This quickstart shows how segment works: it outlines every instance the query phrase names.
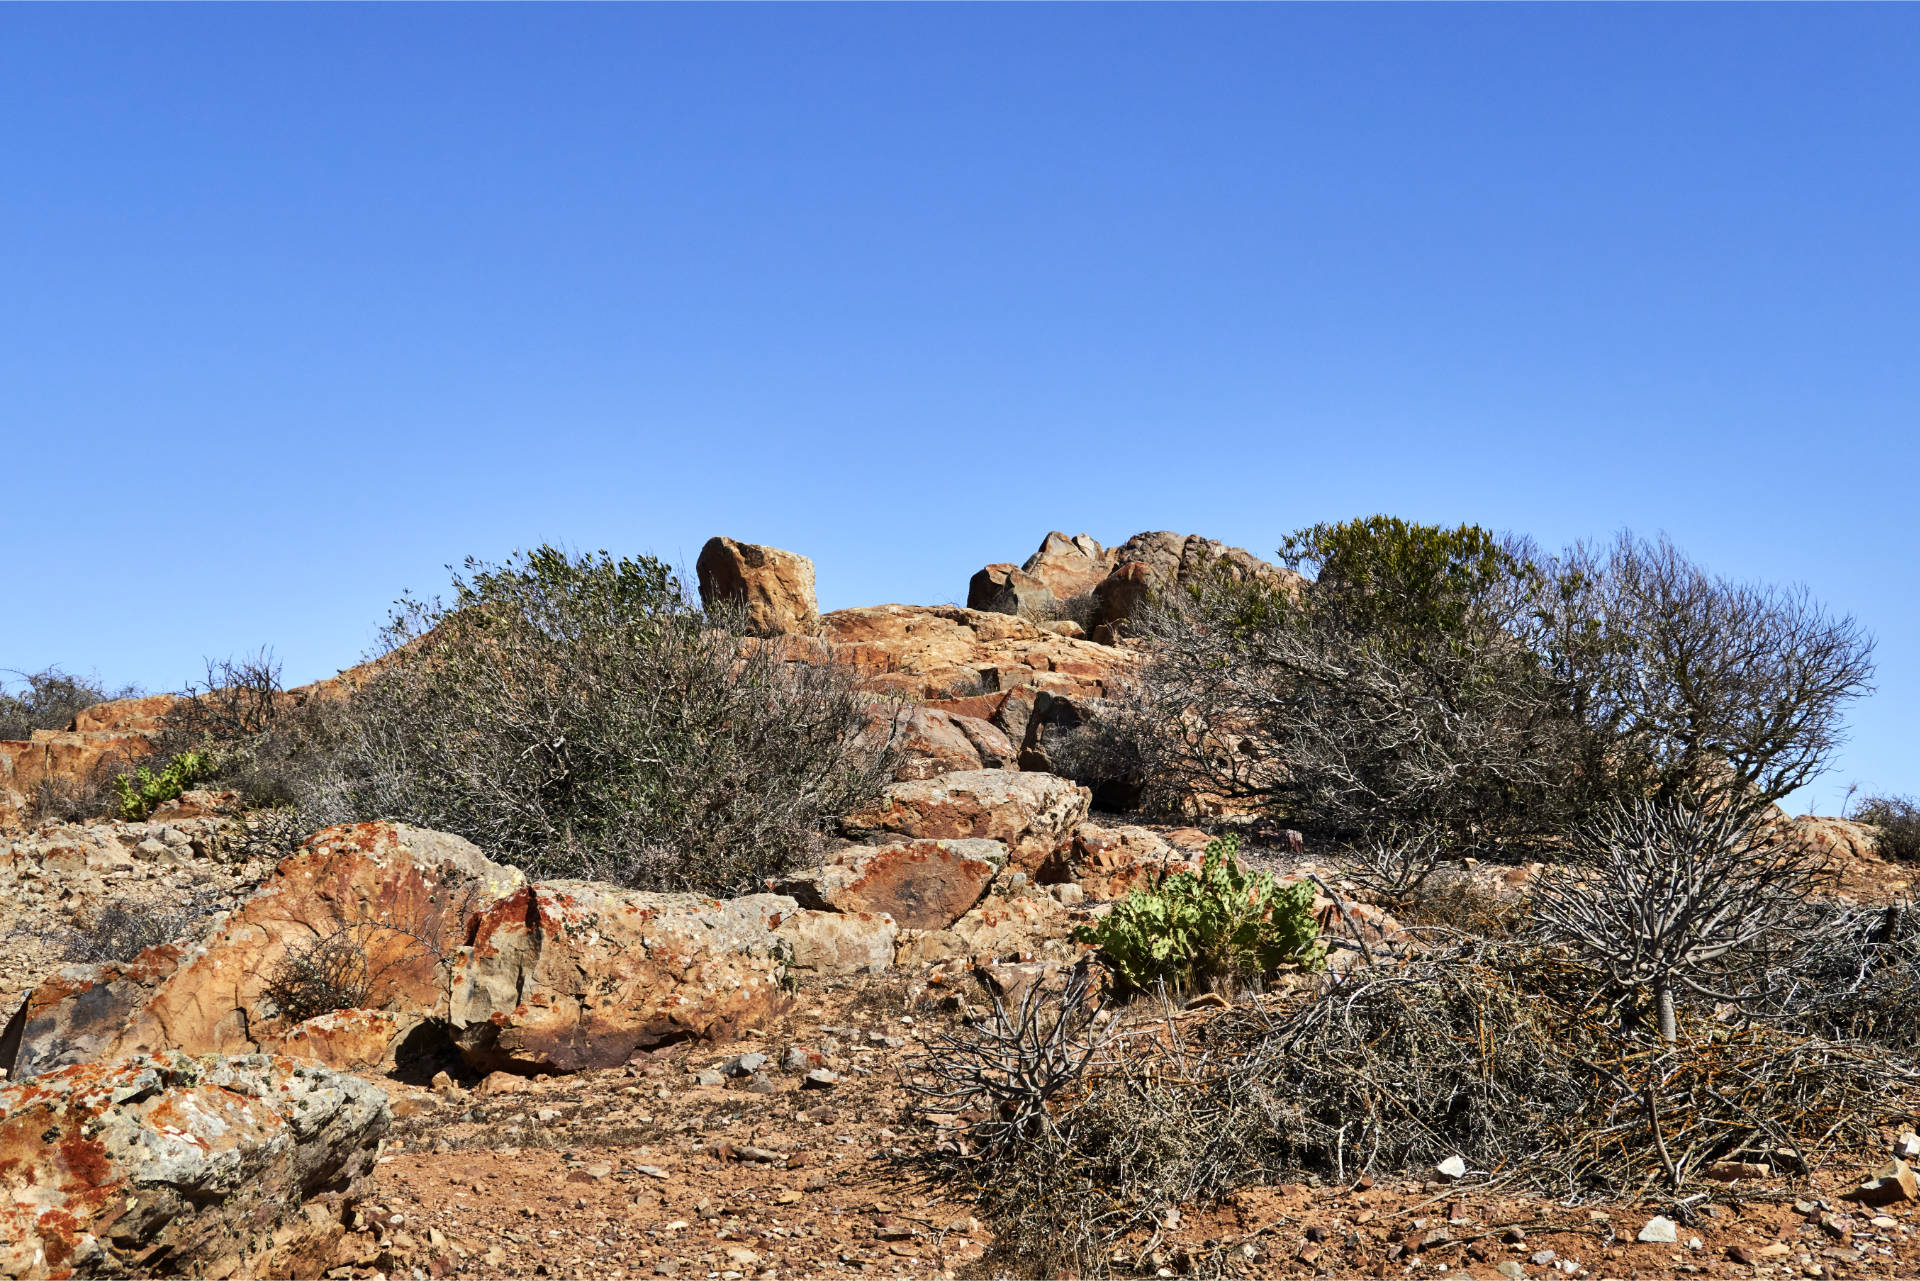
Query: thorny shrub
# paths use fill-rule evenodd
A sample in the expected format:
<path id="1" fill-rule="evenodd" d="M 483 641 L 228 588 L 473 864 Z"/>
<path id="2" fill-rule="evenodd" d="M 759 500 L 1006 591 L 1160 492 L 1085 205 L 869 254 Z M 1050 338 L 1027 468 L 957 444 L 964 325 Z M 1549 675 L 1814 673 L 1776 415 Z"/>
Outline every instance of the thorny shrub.
<path id="1" fill-rule="evenodd" d="M 1850 812 L 1851 820 L 1874 828 L 1875 852 L 1884 858 L 1906 862 L 1920 861 L 1920 806 L 1910 796 L 1875 795 L 1861 799 Z"/>
<path id="2" fill-rule="evenodd" d="M 133 685 L 111 691 L 96 679 L 70 675 L 56 666 L 33 673 L 10 673 L 23 684 L 17 692 L 8 693 L 0 681 L 0 740 L 26 740 L 36 730 L 64 730 L 79 712 L 102 702 L 139 696 L 143 692 Z"/>

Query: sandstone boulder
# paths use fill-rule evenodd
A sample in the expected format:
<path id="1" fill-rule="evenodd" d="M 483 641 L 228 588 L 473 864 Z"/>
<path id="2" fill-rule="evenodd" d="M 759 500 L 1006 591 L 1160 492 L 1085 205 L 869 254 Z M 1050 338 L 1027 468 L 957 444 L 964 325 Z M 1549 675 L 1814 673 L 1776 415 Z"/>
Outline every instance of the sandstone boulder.
<path id="1" fill-rule="evenodd" d="M 964 700 L 1026 687 L 1093 696 L 1107 695 L 1145 660 L 1140 653 L 1059 635 L 1015 615 L 946 606 L 919 607 L 894 604 L 836 611 L 822 618 L 822 636 L 831 659 L 854 670 L 871 688 L 925 701 Z"/>
<path id="2" fill-rule="evenodd" d="M 1028 617 L 1043 617 L 1057 606 L 1057 599 L 1047 585 L 1011 564 L 1001 563 L 987 566 L 975 573 L 969 583 L 967 609 Z"/>
<path id="3" fill-rule="evenodd" d="M 745 605 L 750 632 L 760 636 L 811 635 L 819 624 L 813 563 L 809 558 L 777 548 L 739 542 L 727 537 L 714 537 L 703 548 L 695 564 L 703 602 L 710 608 L 723 603 Z"/>
<path id="4" fill-rule="evenodd" d="M 778 983 L 782 944 L 774 929 L 799 906 L 789 897 L 762 894 L 723 902 L 696 895 L 626 891 L 590 882 L 554 881 L 527 886 L 480 914 L 470 946 L 460 949 L 454 964 L 448 1015 L 454 1041 L 467 1060 L 481 1072 L 560 1073 L 622 1065 L 633 1052 L 683 1038 L 728 1036 L 774 1013 L 784 1001 Z"/>
<path id="5" fill-rule="evenodd" d="M 890 738 L 901 755 L 894 776 L 897 781 L 921 780 L 952 771 L 1011 768 L 1016 765 L 1017 748 L 1000 728 L 986 720 L 918 704 L 895 708 L 877 704 L 870 712 L 866 737 L 876 745 Z"/>
<path id="6" fill-rule="evenodd" d="M 1012 867 L 1033 874 L 1062 854 L 1074 830 L 1087 816 L 1091 798 L 1089 789 L 1048 774 L 995 771 L 962 771 L 927 780 L 892 784 L 875 804 L 842 821 L 849 835 L 893 833 L 919 839 L 943 840 L 981 838 L 1005 843 Z"/>
<path id="7" fill-rule="evenodd" d="M 937 929 L 949 925 L 972 907 L 1008 861 L 1007 847 L 999 840 L 981 839 L 897 841 L 878 845 L 852 845 L 837 851 L 820 867 L 807 869 L 781 881 L 776 888 L 804 906 L 842 912 L 887 914 L 903 929 Z"/>
<path id="8" fill-rule="evenodd" d="M 1107 636 L 1122 631 L 1147 600 L 1205 580 L 1210 575 L 1222 575 L 1236 581 L 1261 581 L 1290 590 L 1299 590 L 1306 582 L 1299 573 L 1273 565 L 1243 550 L 1197 535 L 1182 536 L 1165 530 L 1138 534 L 1112 552 L 1113 570 L 1094 589 L 1096 605 L 1092 618 L 1096 628 L 1105 628 Z"/>
<path id="9" fill-rule="evenodd" d="M 328 828 L 314 834 L 250 898 L 199 940 L 152 947 L 127 964 L 66 967 L 31 993 L 0 1036 L 0 1062 L 19 1080 L 57 1067 L 164 1050 L 230 1054 L 279 1049 L 294 1020 L 285 1018 L 269 993 L 287 958 L 326 944 L 351 949 L 364 982 L 357 1007 L 395 1013 L 397 1037 L 446 1011 L 445 963 L 466 938 L 469 921 L 525 880 L 518 871 L 493 864 L 461 838 L 394 823 L 380 822 Z"/>
<path id="10" fill-rule="evenodd" d="M 1872 861 L 1877 860 L 1875 833 L 1871 827 L 1842 818 L 1809 815 L 1789 817 L 1777 825 L 1782 836 L 1818 856 L 1841 859 Z"/>
<path id="11" fill-rule="evenodd" d="M 861 911 L 822 911 L 802 908 L 783 917 L 774 933 L 789 946 L 788 963 L 793 971 L 828 977 L 846 977 L 858 974 L 879 974 L 892 967 L 899 930 L 891 916 Z"/>
<path id="12" fill-rule="evenodd" d="M 80 1275 L 205 1276 L 317 1276 L 328 1270 L 354 1201 L 361 1196 L 391 1118 L 384 1093 L 369 1083 L 316 1066 L 269 1055 L 207 1060 L 168 1054 L 69 1067 L 0 1088 L 0 1166 L 7 1195 L 0 1199 L 0 1277 L 35 1278 Z"/>

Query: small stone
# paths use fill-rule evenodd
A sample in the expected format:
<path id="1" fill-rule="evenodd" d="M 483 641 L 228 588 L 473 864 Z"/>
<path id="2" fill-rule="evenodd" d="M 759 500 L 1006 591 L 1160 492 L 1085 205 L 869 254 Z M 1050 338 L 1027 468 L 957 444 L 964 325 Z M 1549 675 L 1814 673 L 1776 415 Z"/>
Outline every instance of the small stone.
<path id="1" fill-rule="evenodd" d="M 1554 1262 L 1557 1257 L 1556 1252 L 1550 1249 L 1544 1249 L 1534 1252 L 1530 1257 L 1530 1262 L 1537 1266 L 1546 1266 Z"/>
<path id="2" fill-rule="evenodd" d="M 1920 1158 L 1920 1135 L 1912 1131 L 1905 1131 L 1895 1141 L 1893 1150 L 1896 1157 L 1910 1161 L 1916 1158 Z"/>
<path id="3" fill-rule="evenodd" d="M 665 1277 L 676 1277 L 680 1273 L 677 1261 L 671 1258 L 664 1258 L 655 1262 L 653 1271 L 655 1275 Z"/>
<path id="4" fill-rule="evenodd" d="M 820 1068 L 807 1073 L 802 1082 L 802 1089 L 820 1090 L 831 1089 L 839 1083 L 839 1077 L 828 1069 Z"/>
<path id="5" fill-rule="evenodd" d="M 1522 1281 L 1526 1276 L 1525 1268 L 1517 1261 L 1509 1259 L 1501 1261 L 1494 1269 L 1501 1275 L 1515 1281 Z"/>
<path id="6" fill-rule="evenodd" d="M 1503 1231 L 1500 1238 L 1503 1243 L 1513 1245 L 1523 1244 L 1527 1239 L 1524 1231 L 1519 1226 L 1511 1226 Z"/>
<path id="7" fill-rule="evenodd" d="M 454 1084 L 450 1076 L 445 1070 L 436 1073 L 431 1080 L 431 1088 L 434 1093 L 444 1096 L 453 1088 Z"/>
<path id="8" fill-rule="evenodd" d="M 1436 1172 L 1443 1178 L 1450 1181 L 1455 1181 L 1466 1177 L 1468 1167 L 1463 1158 L 1457 1155 L 1446 1158 L 1435 1167 Z"/>
<path id="9" fill-rule="evenodd" d="M 1653 1243 L 1670 1244 L 1677 1243 L 1677 1225 L 1670 1219 L 1665 1216 L 1654 1216 L 1637 1234 L 1636 1240 L 1642 1243 Z"/>
<path id="10" fill-rule="evenodd" d="M 1912 1168 L 1903 1160 L 1896 1157 L 1889 1165 L 1878 1170 L 1848 1196 L 1871 1205 L 1882 1205 L 1920 1200 L 1920 1185 Z"/>
<path id="11" fill-rule="evenodd" d="M 804 1193 L 797 1189 L 788 1189 L 781 1192 L 776 1198 L 776 1203 L 786 1205 L 798 1203 L 804 1199 Z"/>
<path id="12" fill-rule="evenodd" d="M 729 1076 L 750 1076 L 760 1071 L 769 1061 L 768 1056 L 762 1053 L 749 1053 L 734 1058 L 721 1065 L 720 1070 Z"/>
<path id="13" fill-rule="evenodd" d="M 1323 1226 L 1313 1225 L 1306 1229 L 1304 1234 L 1306 1241 L 1317 1243 L 1324 1242 L 1328 1236 L 1327 1230 Z"/>
<path id="14" fill-rule="evenodd" d="M 1448 1217 L 1450 1223 L 1458 1224 L 1467 1221 L 1469 1214 L 1467 1205 L 1462 1202 L 1454 1202 L 1449 1206 Z"/>
<path id="15" fill-rule="evenodd" d="M 697 1086 L 711 1087 L 724 1085 L 725 1079 L 721 1072 L 711 1069 L 706 1069 L 692 1073 L 693 1084 Z"/>
<path id="16" fill-rule="evenodd" d="M 1744 1266 L 1753 1266 L 1757 1260 L 1757 1256 L 1753 1250 L 1743 1245 L 1734 1245 L 1727 1248 L 1727 1256 L 1731 1262 Z"/>

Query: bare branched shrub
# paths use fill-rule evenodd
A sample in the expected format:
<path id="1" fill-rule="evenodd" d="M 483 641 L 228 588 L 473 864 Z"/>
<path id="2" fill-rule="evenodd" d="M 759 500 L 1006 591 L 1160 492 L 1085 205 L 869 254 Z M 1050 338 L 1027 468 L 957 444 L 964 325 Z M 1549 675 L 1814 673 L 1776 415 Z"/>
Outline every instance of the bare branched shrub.
<path id="1" fill-rule="evenodd" d="M 822 661 L 803 643 L 747 638 L 740 616 L 695 608 L 667 566 L 653 560 L 571 555 L 544 547 L 497 567 L 470 562 L 451 603 L 405 601 L 385 637 L 392 647 L 386 666 L 348 699 L 331 725 L 333 777 L 308 785 L 303 803 L 313 815 L 397 818 L 468 837 L 490 853 L 541 874 L 589 877 L 649 888 L 724 893 L 751 887 L 809 857 L 830 817 L 859 807 L 891 779 L 893 747 L 862 741 L 872 701 L 846 669 Z"/>
<path id="2" fill-rule="evenodd" d="M 1622 1030 L 1588 994 L 1589 975 L 1551 950 L 1464 940 L 1394 964 L 1354 970 L 1323 985 L 1213 1011 L 1137 1011 L 1130 1027 L 1106 1040 L 1076 1085 L 1056 1098 L 1047 1123 L 1018 1144 L 984 1142 L 944 1154 L 943 1173 L 964 1183 L 993 1222 L 998 1254 L 988 1263 L 1019 1275 L 1128 1275 L 1150 1270 L 1169 1208 L 1206 1207 L 1234 1188 L 1312 1175 L 1337 1180 L 1417 1170 L 1457 1155 L 1477 1177 L 1493 1176 L 1554 1195 L 1673 1193 L 1700 1187 L 1714 1161 L 1762 1163 L 1786 1184 L 1842 1154 L 1850 1160 L 1881 1149 L 1880 1125 L 1903 1119 L 1920 1096 L 1920 1074 L 1909 1061 L 1882 1051 L 1757 1027 L 1739 1033 L 1690 1022 L 1686 1041 L 1672 1045 Z"/>
<path id="3" fill-rule="evenodd" d="M 1538 638 L 1576 729 L 1576 789 L 1595 802 L 1639 798 L 1757 814 L 1823 773 L 1843 737 L 1842 710 L 1872 687 L 1873 641 L 1850 616 L 1832 616 L 1802 587 L 1780 588 L 1734 582 L 1705 572 L 1663 537 L 1651 542 L 1623 532 L 1605 553 L 1577 546 L 1551 566 L 1552 592 L 1540 594 Z"/>
<path id="4" fill-rule="evenodd" d="M 1676 1000 L 1683 992 L 1724 1002 L 1753 999 L 1750 978 L 1765 967 L 1762 945 L 1781 945 L 1802 921 L 1809 895 L 1825 876 L 1824 864 L 1801 850 L 1774 842 L 1734 808 L 1717 812 L 1643 801 L 1614 807 L 1577 833 L 1569 845 L 1570 862 L 1544 878 L 1534 898 L 1536 915 L 1549 937 L 1569 945 L 1621 990 L 1650 992 L 1663 1039 L 1677 1037 Z"/>
<path id="5" fill-rule="evenodd" d="M 1048 1133 L 1052 1127 L 1052 1109 L 1064 1093 L 1076 1085 L 1099 1047 L 1099 1017 L 1105 1006 L 1104 976 L 1083 961 L 1056 992 L 1037 982 L 1026 988 L 1015 1011 L 1010 1014 L 997 991 L 990 992 L 992 1008 L 984 1020 L 955 1032 L 939 1032 L 929 1041 L 927 1053 L 907 1064 L 910 1088 L 935 1105 L 963 1108 L 982 1106 L 990 1115 L 973 1128 L 972 1142 L 998 1154 Z"/>
<path id="6" fill-rule="evenodd" d="M 147 949 L 187 936 L 199 921 L 215 910 L 216 896 L 203 888 L 176 898 L 164 905 L 114 902 L 79 918 L 68 932 L 63 953 L 67 961 L 88 964 L 129 962 Z"/>
<path id="7" fill-rule="evenodd" d="M 268 975 L 263 991 L 280 1017 L 290 1024 L 335 1011 L 363 1008 L 369 1004 L 377 975 L 371 970 L 365 945 L 353 930 L 342 930 L 314 940 L 311 944 L 289 949 Z"/>
<path id="8" fill-rule="evenodd" d="M 1434 827 L 1387 831 L 1368 838 L 1352 850 L 1352 862 L 1346 871 L 1349 878 L 1372 892 L 1389 906 L 1398 907 L 1411 901 L 1446 860 L 1445 834 Z"/>
<path id="9" fill-rule="evenodd" d="M 1805 1035 L 1875 1044 L 1909 1055 L 1920 1050 L 1920 934 L 1920 909 L 1904 900 L 1883 907 L 1859 908 L 1824 902 L 1809 904 L 1794 931 L 1794 946 L 1771 957 L 1760 997 L 1742 1007 L 1741 1013 Z"/>
<path id="10" fill-rule="evenodd" d="M 13 681 L 0 681 L 0 740 L 26 740 L 37 730 L 65 730 L 78 713 L 102 702 L 139 696 L 142 691 L 132 685 L 111 690 L 97 679 L 71 675 L 54 666 L 35 673 L 5 672 Z M 6 687 L 9 683 L 17 686 L 12 693 Z"/>
<path id="11" fill-rule="evenodd" d="M 1136 626 L 1154 654 L 1133 698 L 1131 723 L 1139 732 L 1151 774 L 1193 792 L 1254 804 L 1279 822 L 1355 837 L 1394 824 L 1438 825 L 1460 833 L 1499 830 L 1540 812 L 1563 776 L 1553 696 L 1538 658 L 1515 638 L 1527 624 L 1536 572 L 1523 545 L 1503 543 L 1472 527 L 1445 532 L 1378 518 L 1296 535 L 1288 560 L 1320 571 L 1308 590 L 1222 574 L 1196 580 L 1188 594 L 1144 609 Z"/>
<path id="12" fill-rule="evenodd" d="M 167 713 L 161 750 L 169 754 L 181 751 L 218 752 L 229 745 L 242 744 L 267 730 L 288 704 L 282 680 L 282 667 L 270 648 L 263 647 L 253 655 L 205 661 L 205 683 L 190 683 L 179 701 Z"/>
<path id="13" fill-rule="evenodd" d="M 1875 835 L 1875 852 L 1884 858 L 1906 862 L 1920 861 L 1920 806 L 1912 797 L 1884 795 L 1863 797 L 1852 809 L 1849 816 L 1856 822 L 1872 827 Z"/>

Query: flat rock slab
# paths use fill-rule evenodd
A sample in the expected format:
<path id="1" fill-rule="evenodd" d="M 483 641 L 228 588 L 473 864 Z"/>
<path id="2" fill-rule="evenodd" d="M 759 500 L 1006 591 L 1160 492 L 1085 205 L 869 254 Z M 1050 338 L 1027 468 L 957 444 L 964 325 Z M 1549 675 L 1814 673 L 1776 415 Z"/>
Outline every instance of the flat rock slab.
<path id="1" fill-rule="evenodd" d="M 1000 841 L 1007 846 L 1013 868 L 1033 873 L 1065 850 L 1076 827 L 1087 817 L 1092 792 L 1069 780 L 1048 774 L 984 770 L 957 772 L 922 781 L 892 784 L 876 804 L 844 819 L 843 826 L 850 835 L 893 833 L 924 840 L 979 838 Z"/>
<path id="2" fill-rule="evenodd" d="M 952 840 L 900 840 L 878 845 L 853 845 L 835 852 L 822 867 L 807 869 L 780 882 L 777 888 L 807 907 L 844 912 L 884 913 L 905 929 L 941 929 L 953 923 L 973 907 L 1009 860 L 1007 846 L 998 840 L 964 838 Z"/>

